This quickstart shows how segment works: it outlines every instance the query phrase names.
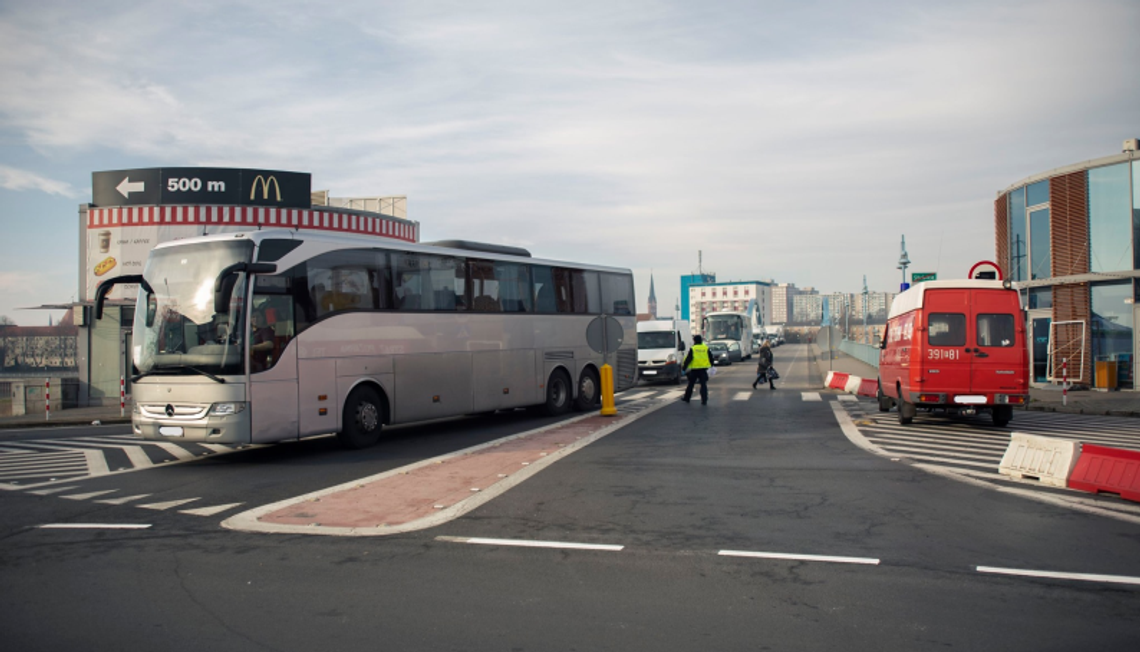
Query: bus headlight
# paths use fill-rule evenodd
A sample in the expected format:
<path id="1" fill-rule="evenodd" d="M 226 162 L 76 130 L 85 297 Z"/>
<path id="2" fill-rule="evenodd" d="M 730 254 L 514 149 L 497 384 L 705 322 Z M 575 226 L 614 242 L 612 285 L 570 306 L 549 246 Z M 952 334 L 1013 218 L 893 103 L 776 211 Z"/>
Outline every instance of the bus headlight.
<path id="1" fill-rule="evenodd" d="M 246 402 L 226 402 L 224 403 L 215 403 L 211 405 L 207 416 L 229 416 L 237 414 L 243 411 L 246 407 Z"/>

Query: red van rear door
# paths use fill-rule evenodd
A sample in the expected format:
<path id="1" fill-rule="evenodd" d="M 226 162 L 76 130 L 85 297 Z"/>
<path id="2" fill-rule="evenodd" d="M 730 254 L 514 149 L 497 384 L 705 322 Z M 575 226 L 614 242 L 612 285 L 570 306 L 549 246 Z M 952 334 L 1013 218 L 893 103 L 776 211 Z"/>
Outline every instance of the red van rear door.
<path id="1" fill-rule="evenodd" d="M 1019 300 L 1016 292 L 1008 290 L 973 290 L 972 338 L 973 378 L 971 392 L 975 394 L 1014 393 L 1026 393 L 1028 380 L 1028 364 L 1026 347 L 1019 334 L 1024 330 L 1018 326 L 1022 319 Z"/>
<path id="2" fill-rule="evenodd" d="M 968 336 L 972 321 L 969 290 L 956 288 L 939 288 L 925 291 L 923 298 L 923 308 L 925 325 L 924 344 L 921 362 L 925 381 L 912 391 L 947 394 L 947 400 L 952 401 L 954 395 L 965 395 L 971 393 L 971 381 L 972 345 L 967 345 L 973 340 Z"/>

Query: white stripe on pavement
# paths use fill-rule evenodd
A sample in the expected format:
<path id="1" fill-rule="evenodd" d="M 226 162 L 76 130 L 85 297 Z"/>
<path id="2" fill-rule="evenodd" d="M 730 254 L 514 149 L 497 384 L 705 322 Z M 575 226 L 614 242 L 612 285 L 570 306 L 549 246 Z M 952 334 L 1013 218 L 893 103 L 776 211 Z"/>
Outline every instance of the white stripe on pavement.
<path id="1" fill-rule="evenodd" d="M 150 524 L 122 524 L 100 523 L 57 523 L 55 524 L 44 524 L 37 527 L 41 529 L 146 529 L 153 526 Z"/>
<path id="2" fill-rule="evenodd" d="M 880 563 L 880 559 L 856 557 L 816 555 L 764 552 L 721 550 L 717 555 L 724 556 L 805 561 L 818 561 L 822 562 L 876 565 Z"/>
<path id="3" fill-rule="evenodd" d="M 803 401 L 808 402 L 821 402 L 822 400 L 820 393 L 816 392 L 803 392 L 801 395 Z"/>
<path id="4" fill-rule="evenodd" d="M 620 551 L 625 548 L 621 545 L 591 544 L 570 542 L 517 540 L 473 537 L 449 537 L 439 536 L 436 540 L 482 545 L 491 545 L 523 547 L 611 551 Z"/>
<path id="5" fill-rule="evenodd" d="M 235 503 L 185 510 L 180 510 L 179 513 L 200 516 L 211 516 L 233 508 L 244 503 L 238 502 L 240 503 Z"/>
<path id="6" fill-rule="evenodd" d="M 1082 581 L 1140 585 L 1140 577 L 1062 572 L 1044 571 L 979 566 L 975 569 L 981 573 L 996 574 L 1055 579 L 1062 579 Z"/>
<path id="7" fill-rule="evenodd" d="M 750 399 L 753 394 L 753 392 L 744 391 L 736 393 L 733 397 L 733 400 L 738 401 L 745 401 Z"/>

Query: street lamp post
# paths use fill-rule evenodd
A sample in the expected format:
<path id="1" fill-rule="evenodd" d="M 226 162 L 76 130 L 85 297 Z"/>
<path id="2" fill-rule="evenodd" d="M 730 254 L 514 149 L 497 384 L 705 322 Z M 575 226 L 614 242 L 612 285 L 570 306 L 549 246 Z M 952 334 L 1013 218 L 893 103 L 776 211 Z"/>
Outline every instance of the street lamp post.
<path id="1" fill-rule="evenodd" d="M 898 267 L 902 272 L 902 281 L 900 287 L 900 291 L 904 291 L 907 289 L 906 272 L 907 267 L 909 266 L 911 261 L 909 260 L 905 245 L 905 235 L 903 235 L 901 242 L 901 255 L 898 263 Z"/>
<path id="2" fill-rule="evenodd" d="M 863 313 L 864 343 L 869 345 L 870 341 L 867 326 L 868 298 L 868 290 L 866 278 L 866 274 L 863 277 L 863 284 L 862 295 L 863 299 L 862 308 Z"/>

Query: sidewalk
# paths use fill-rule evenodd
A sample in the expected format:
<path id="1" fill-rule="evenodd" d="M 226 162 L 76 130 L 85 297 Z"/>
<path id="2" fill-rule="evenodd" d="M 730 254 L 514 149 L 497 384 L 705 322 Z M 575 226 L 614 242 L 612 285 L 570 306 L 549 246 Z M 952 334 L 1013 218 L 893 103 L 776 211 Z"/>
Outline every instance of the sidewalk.
<path id="1" fill-rule="evenodd" d="M 20 428 L 49 427 L 88 425 L 97 420 L 103 424 L 120 423 L 130 423 L 131 405 L 126 406 L 125 416 L 120 416 L 120 407 L 116 406 L 76 408 L 63 410 L 52 409 L 50 420 L 46 419 L 43 413 L 29 415 L 0 417 L 0 430 Z"/>
<path id="2" fill-rule="evenodd" d="M 1060 387 L 1030 388 L 1030 402 L 1026 410 L 1080 414 L 1140 417 L 1140 391 L 1116 391 L 1108 392 L 1093 390 L 1070 390 L 1066 399 Z M 821 350 L 818 344 L 812 344 L 820 375 L 826 379 L 828 371 L 832 370 L 865 378 L 877 378 L 878 373 L 876 368 L 837 350 L 832 352 L 835 357 L 829 361 L 826 350 Z"/>

